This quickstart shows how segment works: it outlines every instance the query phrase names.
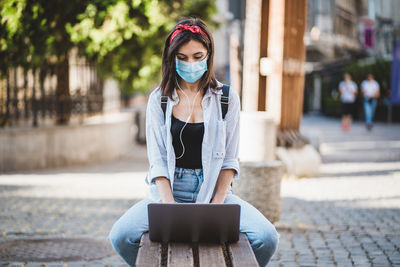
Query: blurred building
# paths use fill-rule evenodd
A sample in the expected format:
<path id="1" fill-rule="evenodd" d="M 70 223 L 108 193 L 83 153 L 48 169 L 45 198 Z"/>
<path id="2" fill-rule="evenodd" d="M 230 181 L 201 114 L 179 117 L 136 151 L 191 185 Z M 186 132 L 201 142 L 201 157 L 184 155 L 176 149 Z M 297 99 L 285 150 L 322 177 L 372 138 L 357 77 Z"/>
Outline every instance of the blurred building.
<path id="1" fill-rule="evenodd" d="M 362 45 L 359 40 L 358 29 L 358 22 L 363 13 L 363 5 L 361 1 L 353 0 L 332 0 L 328 1 L 308 0 L 307 29 L 305 37 L 305 41 L 307 54 L 307 62 L 316 62 L 318 63 L 331 61 L 335 59 L 352 56 L 356 56 L 363 53 Z"/>
<path id="2" fill-rule="evenodd" d="M 305 36 L 305 40 L 307 51 L 307 62 L 317 62 L 321 63 L 348 58 L 354 58 L 366 56 L 386 56 L 391 54 L 394 40 L 394 32 L 400 25 L 400 16 L 397 14 L 400 9 L 400 1 L 394 0 L 381 1 L 377 0 L 332 0 L 326 1 L 308 0 L 307 31 Z"/>
<path id="3" fill-rule="evenodd" d="M 400 17 L 397 12 L 400 8 L 400 1 L 396 0 L 381 1 L 377 0 L 328 0 L 324 1 L 314 0 L 308 0 L 307 29 L 304 40 L 306 45 L 306 70 L 305 111 L 321 111 L 322 100 L 323 94 L 329 94 L 335 100 L 338 96 L 337 90 L 333 87 L 338 86 L 332 82 L 334 75 L 341 75 L 342 69 L 346 64 L 368 58 L 369 62 L 379 59 L 390 60 L 395 42 L 399 35 L 400 23 Z M 329 92 L 323 92 L 324 85 L 329 87 Z"/>
<path id="4" fill-rule="evenodd" d="M 214 67 L 217 78 L 222 82 L 228 83 L 236 90 L 240 93 L 241 87 L 242 63 L 243 37 L 246 1 L 224 0 L 218 0 L 216 4 L 217 4 L 218 13 L 216 14 L 214 19 L 220 23 L 220 27 L 213 34 L 215 46 Z"/>
<path id="5" fill-rule="evenodd" d="M 400 6 L 400 1 L 396 0 L 388 0 L 384 1 L 376 0 L 369 0 L 368 3 L 367 17 L 371 19 L 373 26 L 373 31 L 374 41 L 370 51 L 372 55 L 379 56 L 391 56 L 393 49 L 393 45 L 397 38 L 399 33 L 400 25 L 400 18 L 399 14 Z"/>

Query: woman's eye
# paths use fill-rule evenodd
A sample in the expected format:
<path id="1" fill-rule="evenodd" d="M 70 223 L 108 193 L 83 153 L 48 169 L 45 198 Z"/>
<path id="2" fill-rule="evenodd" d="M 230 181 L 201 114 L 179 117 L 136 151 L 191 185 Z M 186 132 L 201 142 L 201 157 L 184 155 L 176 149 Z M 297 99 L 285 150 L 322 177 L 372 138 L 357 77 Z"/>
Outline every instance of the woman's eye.
<path id="1" fill-rule="evenodd" d="M 201 59 L 203 57 L 199 56 L 201 57 L 195 57 L 195 59 Z"/>

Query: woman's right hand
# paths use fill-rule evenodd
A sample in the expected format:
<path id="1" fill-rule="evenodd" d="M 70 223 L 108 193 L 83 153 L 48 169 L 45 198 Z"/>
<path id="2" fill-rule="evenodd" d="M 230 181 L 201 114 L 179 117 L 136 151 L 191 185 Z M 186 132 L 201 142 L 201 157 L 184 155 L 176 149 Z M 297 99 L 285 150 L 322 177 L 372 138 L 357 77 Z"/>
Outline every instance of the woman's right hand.
<path id="1" fill-rule="evenodd" d="M 175 203 L 169 179 L 165 177 L 158 177 L 154 179 L 157 186 L 161 199 L 163 203 Z"/>

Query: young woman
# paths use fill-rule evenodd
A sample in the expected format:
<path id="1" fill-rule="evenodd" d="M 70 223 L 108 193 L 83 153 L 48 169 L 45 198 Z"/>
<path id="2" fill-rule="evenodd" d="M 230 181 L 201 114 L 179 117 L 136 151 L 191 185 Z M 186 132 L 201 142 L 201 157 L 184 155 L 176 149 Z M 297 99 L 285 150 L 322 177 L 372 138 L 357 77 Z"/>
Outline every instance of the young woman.
<path id="1" fill-rule="evenodd" d="M 350 74 L 346 73 L 344 75 L 344 80 L 340 82 L 339 87 L 340 96 L 342 104 L 342 127 L 343 131 L 347 131 L 351 129 L 350 128 L 352 121 L 352 116 L 354 112 L 354 107 L 356 98 L 358 91 L 356 83 L 352 80 Z"/>
<path id="2" fill-rule="evenodd" d="M 238 156 L 239 138 L 240 98 L 234 90 L 230 90 L 228 110 L 224 119 L 222 119 L 220 100 L 222 93 L 222 84 L 215 79 L 213 68 L 214 46 L 212 35 L 203 21 L 194 17 L 180 21 L 169 34 L 166 40 L 162 60 L 162 80 L 160 86 L 152 91 L 149 97 L 146 115 L 146 133 L 148 157 L 150 166 L 146 181 L 149 186 L 149 197 L 132 206 L 113 226 L 109 235 L 109 239 L 117 253 L 131 266 L 135 265 L 139 242 L 142 234 L 148 230 L 148 222 L 147 205 L 152 202 L 188 203 L 192 202 L 203 203 L 234 203 L 241 205 L 240 231 L 246 233 L 260 266 L 265 266 L 276 250 L 279 236 L 274 226 L 253 206 L 233 194 L 231 187 L 231 181 L 239 176 L 239 160 Z M 165 117 L 161 104 L 161 96 L 168 96 Z"/>

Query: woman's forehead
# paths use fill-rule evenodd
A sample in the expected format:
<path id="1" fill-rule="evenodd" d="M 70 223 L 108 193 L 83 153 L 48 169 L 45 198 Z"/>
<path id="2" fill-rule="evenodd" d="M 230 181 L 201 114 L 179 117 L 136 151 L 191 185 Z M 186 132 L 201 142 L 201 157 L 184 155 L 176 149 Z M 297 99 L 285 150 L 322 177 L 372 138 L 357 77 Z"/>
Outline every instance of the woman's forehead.
<path id="1" fill-rule="evenodd" d="M 199 52 L 203 52 L 206 53 L 207 51 L 207 50 L 203 45 L 203 44 L 199 42 L 194 40 L 190 40 L 189 42 L 183 45 L 178 49 L 177 53 L 188 55 L 191 55 Z"/>

